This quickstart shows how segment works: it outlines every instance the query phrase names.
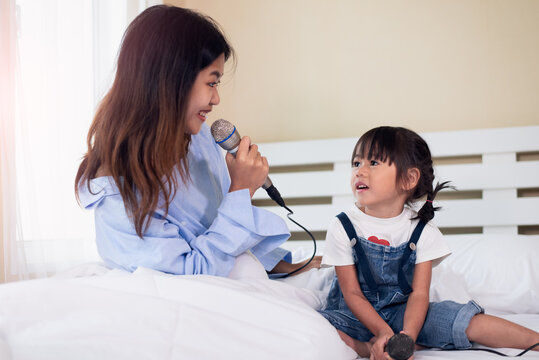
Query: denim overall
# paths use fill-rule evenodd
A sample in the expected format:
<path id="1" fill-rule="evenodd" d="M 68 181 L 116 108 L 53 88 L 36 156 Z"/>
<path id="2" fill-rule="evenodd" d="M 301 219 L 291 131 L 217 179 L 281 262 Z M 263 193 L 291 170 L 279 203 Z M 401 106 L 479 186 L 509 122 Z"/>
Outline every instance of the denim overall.
<path id="1" fill-rule="evenodd" d="M 416 257 L 416 246 L 425 225 L 424 221 L 419 221 L 408 242 L 395 247 L 377 244 L 357 236 L 353 226 L 346 214 L 340 213 L 337 217 L 341 221 L 354 249 L 354 260 L 362 293 L 386 323 L 397 333 L 403 329 L 404 312 L 409 295 L 412 291 L 411 285 L 414 272 Z M 444 301 L 439 303 L 430 303 L 423 327 L 418 336 L 416 343 L 428 347 L 436 347 L 446 349 L 471 347 L 465 332 L 472 317 L 484 310 L 472 300 L 466 304 L 460 304 L 450 301 Z M 328 296 L 326 308 L 320 312 L 333 326 L 352 337 L 361 341 L 368 341 L 374 336 L 362 323 L 357 320 L 346 304 L 336 276 Z"/>

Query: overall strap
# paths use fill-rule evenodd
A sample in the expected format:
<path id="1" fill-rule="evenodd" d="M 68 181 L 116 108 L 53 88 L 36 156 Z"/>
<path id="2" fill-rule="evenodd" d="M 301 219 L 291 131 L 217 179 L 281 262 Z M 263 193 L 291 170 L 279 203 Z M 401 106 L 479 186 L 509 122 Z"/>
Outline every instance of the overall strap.
<path id="1" fill-rule="evenodd" d="M 426 224 L 423 220 L 420 220 L 416 226 L 408 243 L 408 245 L 405 249 L 399 265 L 398 282 L 401 289 L 404 295 L 411 294 L 412 290 L 406 279 L 403 269 L 404 265 L 408 260 L 412 251 L 416 249 L 416 245 L 424 228 Z"/>
<path id="2" fill-rule="evenodd" d="M 354 249 L 358 258 L 360 270 L 370 290 L 375 291 L 377 290 L 378 286 L 375 281 L 370 268 L 367 258 L 363 249 L 360 243 L 356 232 L 350 220 L 347 215 L 343 212 L 342 212 L 336 216 L 342 224 L 350 240 L 353 244 Z"/>

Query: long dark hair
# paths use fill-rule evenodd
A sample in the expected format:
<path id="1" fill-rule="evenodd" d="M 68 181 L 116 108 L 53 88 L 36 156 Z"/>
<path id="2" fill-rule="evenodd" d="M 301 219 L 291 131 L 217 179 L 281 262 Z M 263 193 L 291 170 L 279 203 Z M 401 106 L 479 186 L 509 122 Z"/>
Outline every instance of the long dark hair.
<path id="1" fill-rule="evenodd" d="M 409 169 L 416 168 L 420 171 L 420 177 L 417 186 L 411 191 L 406 201 L 407 205 L 426 196 L 426 202 L 418 212 L 418 218 L 426 222 L 430 221 L 434 217 L 435 213 L 440 207 L 433 207 L 433 201 L 440 190 L 447 188 L 452 188 L 449 181 L 438 183 L 433 188 L 434 175 L 433 164 L 430 150 L 426 142 L 418 134 L 411 130 L 400 127 L 381 126 L 370 130 L 361 136 L 354 148 L 351 162 L 358 155 L 368 159 L 375 159 L 384 162 L 388 161 L 390 165 L 394 163 L 397 170 L 397 184 L 402 184 L 406 181 L 406 177 Z"/>
<path id="2" fill-rule="evenodd" d="M 149 224 L 149 217 L 158 206 L 159 194 L 163 193 L 165 214 L 179 184 L 173 169 L 177 168 L 182 181 L 187 181 L 189 174 L 186 161 L 190 135 L 186 134 L 185 115 L 189 95 L 198 73 L 222 54 L 228 59 L 234 52 L 219 27 L 211 18 L 190 10 L 166 5 L 158 5 L 146 9 L 130 23 L 124 35 L 118 58 L 116 75 L 112 86 L 98 107 L 87 137 L 88 151 L 84 156 L 77 173 L 75 183 L 75 192 L 79 202 L 79 186 L 90 186 L 90 181 L 101 173 L 112 176 L 124 202 L 126 211 L 134 223 L 137 234 L 141 237 Z"/>

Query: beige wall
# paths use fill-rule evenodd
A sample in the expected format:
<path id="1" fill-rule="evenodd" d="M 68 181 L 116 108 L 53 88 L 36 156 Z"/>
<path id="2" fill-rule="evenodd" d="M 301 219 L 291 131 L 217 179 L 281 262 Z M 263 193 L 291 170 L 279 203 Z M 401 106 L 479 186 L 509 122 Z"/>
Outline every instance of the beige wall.
<path id="1" fill-rule="evenodd" d="M 236 72 L 226 74 L 221 90 L 222 101 L 209 121 L 222 117 L 234 122 L 243 134 L 250 134 L 257 142 L 319 138 L 357 136 L 369 128 L 383 124 L 408 126 L 420 132 L 539 124 L 539 1 L 449 0 L 340 0 L 336 1 L 308 0 L 170 0 L 166 3 L 197 9 L 211 16 L 221 24 L 238 54 Z"/>

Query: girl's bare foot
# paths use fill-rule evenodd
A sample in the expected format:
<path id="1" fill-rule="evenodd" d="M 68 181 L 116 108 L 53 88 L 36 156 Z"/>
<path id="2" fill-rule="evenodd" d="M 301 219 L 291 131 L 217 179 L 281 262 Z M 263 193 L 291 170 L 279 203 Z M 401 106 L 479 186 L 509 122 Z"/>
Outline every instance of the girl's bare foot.
<path id="1" fill-rule="evenodd" d="M 336 330 L 341 338 L 345 343 L 345 344 L 353 349 L 360 357 L 365 358 L 369 358 L 370 356 L 371 351 L 372 343 L 366 342 L 362 342 L 356 339 L 354 339 L 345 333 L 340 330 Z"/>

